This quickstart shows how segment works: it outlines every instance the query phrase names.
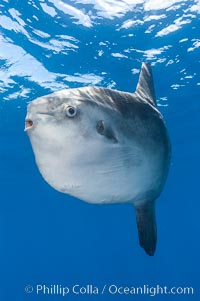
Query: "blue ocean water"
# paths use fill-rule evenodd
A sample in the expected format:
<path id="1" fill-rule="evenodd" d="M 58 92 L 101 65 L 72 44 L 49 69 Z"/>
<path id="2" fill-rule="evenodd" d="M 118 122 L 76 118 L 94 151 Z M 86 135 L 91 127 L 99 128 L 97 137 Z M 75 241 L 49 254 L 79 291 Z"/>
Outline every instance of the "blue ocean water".
<path id="1" fill-rule="evenodd" d="M 161 1 L 149 0 L 70 0 L 2 0 L 0 4 L 0 91 L 1 95 L 0 110 L 0 176 L 1 190 L 0 213 L 0 276 L 0 301 L 31 300 L 37 301 L 50 300 L 147 300 L 153 298 L 153 294 L 114 294 L 107 292 L 103 294 L 76 294 L 70 291 L 67 295 L 36 292 L 37 285 L 66 287 L 94 285 L 101 291 L 104 286 L 143 287 L 193 287 L 193 293 L 180 295 L 181 289 L 175 294 L 156 294 L 156 300 L 199 300 L 200 296 L 199 282 L 200 276 L 200 225 L 199 221 L 200 145 L 200 104 L 199 100 L 200 78 L 200 35 L 199 30 L 200 0 L 192 1 L 165 0 Z M 103 86 L 130 92 L 135 90 L 141 65 L 145 61 L 150 62 L 153 70 L 158 106 L 165 118 L 172 144 L 173 153 L 169 176 L 163 192 L 157 203 L 158 244 L 155 257 L 148 257 L 139 246 L 138 241 L 134 209 L 128 205 L 97 206 L 84 203 L 76 199 L 57 192 L 45 183 L 37 169 L 29 141 L 24 131 L 24 121 L 27 103 L 38 97 L 60 89 L 91 85 Z M 33 292 L 26 293 L 26 285 L 33 286 Z"/>

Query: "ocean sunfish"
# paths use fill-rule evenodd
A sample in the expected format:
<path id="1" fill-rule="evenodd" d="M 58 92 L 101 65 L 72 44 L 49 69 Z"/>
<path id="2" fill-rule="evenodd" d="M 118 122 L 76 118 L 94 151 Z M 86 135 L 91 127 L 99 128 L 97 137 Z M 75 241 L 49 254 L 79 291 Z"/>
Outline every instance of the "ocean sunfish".
<path id="1" fill-rule="evenodd" d="M 128 93 L 101 87 L 84 87 L 64 90 L 40 97 L 28 104 L 27 114 L 25 124 L 25 130 L 30 139 L 38 168 L 44 179 L 55 189 L 90 203 L 99 204 L 132 203 L 136 210 L 137 225 L 140 245 L 144 248 L 147 254 L 153 255 L 155 251 L 157 238 L 157 232 L 155 216 L 155 201 L 162 191 L 168 172 L 170 161 L 170 143 L 163 118 L 156 106 L 153 81 L 150 65 L 143 62 L 135 93 Z"/>

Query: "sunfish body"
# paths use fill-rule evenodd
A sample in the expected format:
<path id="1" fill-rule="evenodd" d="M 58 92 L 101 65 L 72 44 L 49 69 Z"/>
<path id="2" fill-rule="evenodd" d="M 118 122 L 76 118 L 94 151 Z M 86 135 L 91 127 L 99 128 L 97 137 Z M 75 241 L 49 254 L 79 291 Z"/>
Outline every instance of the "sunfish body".
<path id="1" fill-rule="evenodd" d="M 64 90 L 35 99 L 28 106 L 25 129 L 30 139 L 38 168 L 44 179 L 54 188 L 59 191 L 73 196 L 90 203 L 101 204 L 110 203 L 131 203 L 135 206 L 138 231 L 140 244 L 149 255 L 153 255 L 156 247 L 157 234 L 155 216 L 155 200 L 160 194 L 166 179 L 169 167 L 170 157 L 170 144 L 166 128 L 161 115 L 156 106 L 152 74 L 150 67 L 147 63 L 143 63 L 137 87 L 134 94 L 97 87 L 86 87 Z"/>

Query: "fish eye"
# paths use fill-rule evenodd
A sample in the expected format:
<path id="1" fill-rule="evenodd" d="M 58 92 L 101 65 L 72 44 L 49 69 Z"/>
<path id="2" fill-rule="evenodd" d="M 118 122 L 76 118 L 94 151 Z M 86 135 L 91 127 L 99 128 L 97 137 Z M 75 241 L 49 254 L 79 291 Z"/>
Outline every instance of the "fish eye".
<path id="1" fill-rule="evenodd" d="M 70 106 L 66 106 L 65 110 L 68 117 L 75 117 L 77 113 L 77 111 L 76 107 Z"/>

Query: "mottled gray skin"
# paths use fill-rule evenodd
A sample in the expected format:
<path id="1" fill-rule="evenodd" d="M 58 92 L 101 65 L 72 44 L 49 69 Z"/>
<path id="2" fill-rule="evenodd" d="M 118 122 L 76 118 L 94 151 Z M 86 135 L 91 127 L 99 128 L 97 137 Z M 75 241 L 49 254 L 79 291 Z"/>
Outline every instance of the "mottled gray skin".
<path id="1" fill-rule="evenodd" d="M 61 91 L 37 99 L 28 105 L 27 122 L 33 121 L 33 125 L 26 128 L 32 144 L 38 167 L 45 180 L 53 187 L 62 192 L 67 193 L 91 203 L 118 203 L 127 202 L 132 203 L 135 207 L 140 244 L 150 256 L 155 252 L 157 236 L 155 216 L 155 200 L 161 193 L 168 172 L 170 160 L 170 144 L 167 132 L 162 116 L 156 107 L 153 82 L 150 65 L 143 63 L 137 87 L 135 93 L 129 93 L 96 87 L 86 87 Z M 78 108 L 78 115 L 67 121 L 64 114 L 63 104 L 69 104 Z M 66 146 L 62 152 L 62 145 Z"/>

